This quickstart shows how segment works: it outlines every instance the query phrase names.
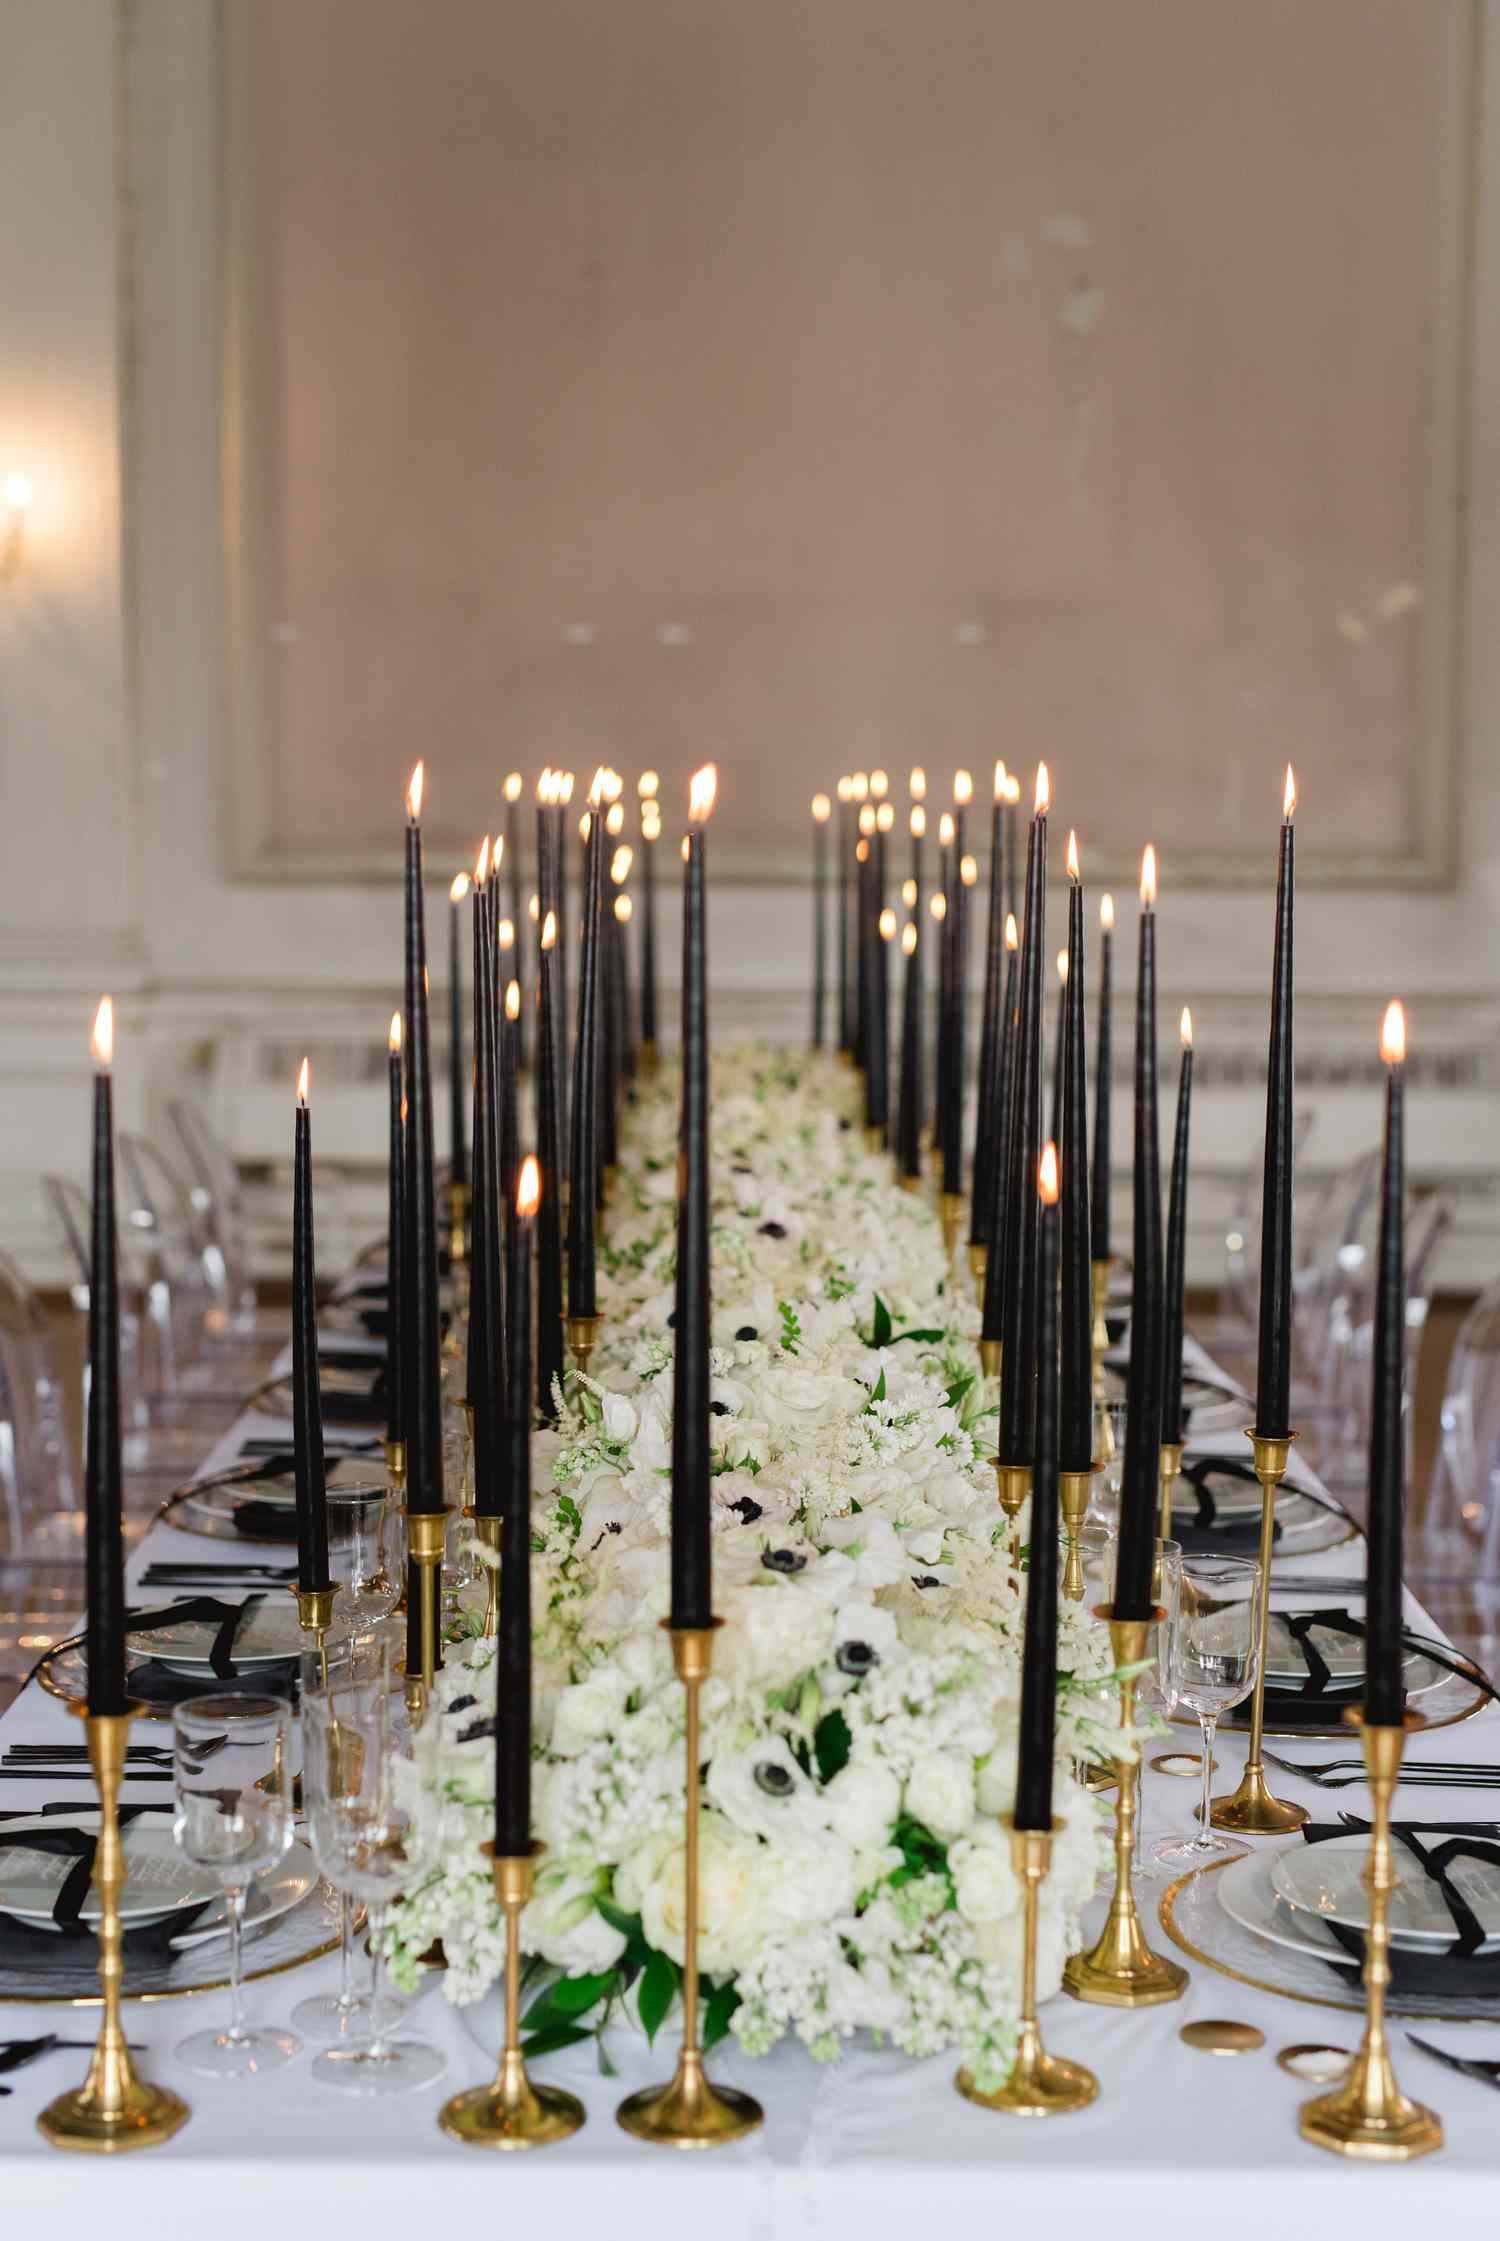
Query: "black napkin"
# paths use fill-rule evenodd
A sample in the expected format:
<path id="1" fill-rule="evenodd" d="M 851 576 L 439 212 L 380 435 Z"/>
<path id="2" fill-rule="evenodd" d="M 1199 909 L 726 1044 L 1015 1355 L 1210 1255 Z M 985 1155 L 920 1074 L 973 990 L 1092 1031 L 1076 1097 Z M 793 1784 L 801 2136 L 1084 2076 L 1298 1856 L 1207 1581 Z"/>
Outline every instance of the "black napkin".
<path id="1" fill-rule="evenodd" d="M 225 1693 L 226 1683 L 213 1675 L 199 1678 L 171 1670 L 153 1660 L 142 1659 L 130 1667 L 129 1684 L 130 1696 L 152 1711 L 167 1711 L 201 1697 Z M 299 1685 L 299 1664 L 296 1659 L 256 1665 L 253 1675 L 253 1692 L 296 1701 Z M 227 1685 L 241 1690 L 252 1684 L 243 1676 Z"/>
<path id="2" fill-rule="evenodd" d="M 1464 1823 L 1394 1823 L 1391 1832 L 1398 1846 L 1397 1871 L 1406 1875 L 1418 1864 L 1438 1886 L 1454 1922 L 1455 1935 L 1448 1947 L 1419 1950 L 1392 1942 L 1388 1949 L 1393 1994 L 1407 1998 L 1430 1996 L 1482 1999 L 1500 2005 L 1500 1953 L 1485 1955 L 1476 1951 L 1484 1932 L 1447 1872 L 1456 1858 L 1469 1857 L 1500 1864 L 1500 1842 Z M 1361 1982 L 1367 1948 L 1364 1934 L 1345 1925 L 1326 1921 L 1324 1925 L 1350 1956 L 1348 1963 L 1330 1961 L 1328 1966 L 1347 1983 Z M 1340 1826 L 1308 1823 L 1302 1832 L 1305 1841 L 1314 1844 L 1370 1825 L 1348 1816 Z"/>
<path id="3" fill-rule="evenodd" d="M 211 1597 L 201 1596 L 150 1611 L 133 1610 L 127 1615 L 126 1635 L 177 1623 L 203 1623 L 217 1625 L 218 1631 L 208 1659 L 212 1673 L 220 1681 L 239 1677 L 233 1661 L 234 1642 L 243 1621 L 267 1599 L 264 1594 L 256 1593 L 237 1604 L 228 1604 Z"/>
<path id="4" fill-rule="evenodd" d="M 1361 1704 L 1364 1692 L 1364 1673 L 1336 1683 L 1310 1635 L 1316 1626 L 1351 1640 L 1362 1641 L 1366 1634 L 1364 1619 L 1340 1606 L 1303 1612 L 1279 1614 L 1302 1652 L 1307 1669 L 1306 1680 L 1292 1686 L 1266 1684 L 1264 1700 L 1268 1723 L 1279 1728 L 1306 1726 L 1322 1729 L 1339 1727 L 1345 1707 Z M 1403 1628 L 1401 1639 L 1403 1653 L 1422 1655 L 1446 1671 L 1469 1681 L 1492 1699 L 1496 1693 L 1484 1676 L 1444 1642 Z M 1248 1726 L 1251 1708 L 1248 1699 L 1227 1715 L 1233 1725 Z"/>
<path id="5" fill-rule="evenodd" d="M 296 1511 L 283 1505 L 248 1500 L 236 1503 L 232 1513 L 232 1523 L 235 1532 L 259 1541 L 291 1545 L 297 1541 Z"/>
<path id="6" fill-rule="evenodd" d="M 11 1833 L 0 1820 L 0 1845 L 22 1848 L 55 1857 L 71 1858 L 75 1863 L 61 1885 L 52 1910 L 55 1933 L 0 1913 L 0 1966 L 58 1957 L 57 1932 L 70 1941 L 95 1941 L 95 1933 L 78 1918 L 92 1878 L 97 1846 L 97 1833 L 73 1827 Z M 177 1910 L 155 1922 L 124 1931 L 121 1951 L 157 1961 L 173 1958 L 172 1938 L 196 1920 L 211 1902 L 201 1901 Z M 118 1806 L 118 1822 L 122 1828 L 143 1814 L 171 1812 L 173 1808 L 137 1804 Z M 66 1806 L 43 1811 L 72 1811 Z"/>
<path id="7" fill-rule="evenodd" d="M 321 1367 L 333 1367 L 355 1371 L 369 1371 L 384 1379 L 384 1356 L 338 1339 L 319 1339 L 318 1358 Z"/>
<path id="8" fill-rule="evenodd" d="M 1257 1484 L 1252 1466 L 1235 1457 L 1185 1455 L 1182 1462 L 1179 1486 L 1186 1486 L 1193 1499 L 1193 1511 L 1174 1503 L 1172 1514 L 1172 1537 L 1178 1540 L 1185 1554 L 1250 1553 L 1259 1548 L 1260 1512 L 1219 1523 L 1213 1486 L 1241 1488 L 1246 1482 Z M 1280 1523 L 1273 1523 L 1273 1539 L 1281 1535 Z"/>

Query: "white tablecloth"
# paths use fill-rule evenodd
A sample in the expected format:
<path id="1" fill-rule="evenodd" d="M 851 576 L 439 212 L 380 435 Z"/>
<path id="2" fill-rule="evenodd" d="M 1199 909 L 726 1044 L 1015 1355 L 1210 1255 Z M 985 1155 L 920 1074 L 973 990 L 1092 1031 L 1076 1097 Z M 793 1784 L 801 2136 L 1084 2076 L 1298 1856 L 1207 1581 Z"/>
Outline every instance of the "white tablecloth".
<path id="1" fill-rule="evenodd" d="M 1353 2231 L 1411 2241 L 1417 2218 L 1435 2235 L 1493 2236 L 1500 2213 L 1500 2095 L 1444 2070 L 1394 2036 L 1402 2083 L 1443 2115 L 1447 2149 L 1409 2168 L 1356 2168 L 1300 2142 L 1297 2105 L 1313 2091 L 1275 2066 L 1275 2050 L 1301 2040 L 1353 2046 L 1358 2017 L 1256 1991 L 1196 1964 L 1183 1999 L 1134 2015 L 1055 1998 L 1042 2012 L 1047 2042 L 1096 2071 L 1101 2095 L 1091 2109 L 1049 2122 L 1019 2121 L 973 2107 L 953 2091 L 951 2058 L 921 2064 L 858 2045 L 829 2067 L 786 2045 L 760 2063 L 721 2047 L 710 2067 L 763 2100 L 768 2122 L 753 2140 L 699 2156 L 648 2148 L 619 2132 L 613 2110 L 628 2091 L 667 2074 L 675 2048 L 664 2040 L 653 2053 L 621 2029 L 610 2036 L 618 2077 L 601 2076 L 592 2044 L 550 2058 L 538 2071 L 580 2093 L 590 2121 L 569 2143 L 523 2156 L 488 2156 L 446 2140 L 435 2121 L 443 2097 L 493 2074 L 499 2001 L 462 2015 L 433 1986 L 410 2007 L 410 2026 L 446 2050 L 447 2078 L 408 2099 L 349 2101 L 309 2082 L 307 2053 L 276 2074 L 229 2086 L 191 2077 L 173 2063 L 172 2044 L 223 2006 L 223 1994 L 126 2009 L 143 2070 L 185 2094 L 193 2119 L 168 2146 L 117 2160 L 61 2155 L 42 2142 L 33 2119 L 46 2100 L 84 2074 L 86 2055 L 59 2053 L 18 2074 L 0 2109 L 0 2199 L 17 2234 L 145 2241 L 191 2228 L 218 2241 L 262 2241 L 282 2230 L 309 2234 L 327 2221 L 361 2241 L 464 2232 L 464 2218 L 528 2220 L 524 2230 L 650 2237 L 704 2232 L 717 2241 L 812 2235 L 845 2241 L 909 2241 L 935 2215 L 944 2236 L 1028 2232 L 1142 2241 L 1184 2232 L 1249 2240 Z M 0 1743 L 80 1737 L 63 1707 L 33 1686 L 0 1723 Z M 298 1999 L 337 1980 L 333 1957 L 248 1989 L 251 2018 L 284 2019 Z M 1252 2056 L 1214 2059 L 1181 2043 L 1182 2025 L 1208 2017 L 1257 2023 L 1268 2044 Z M 1460 1728 L 1412 1745 L 1411 1756 L 1500 1759 L 1500 1711 L 1492 1706 Z M 1142 1825 L 1146 1836 L 1186 1826 L 1196 1803 L 1196 1784 L 1147 1772 Z M 158 1525 L 133 1557 L 132 1584 L 148 1561 L 212 1557 L 211 1543 Z M 1425 2025 L 1423 2034 L 1463 2052 L 1500 2057 L 1500 2016 L 1494 2027 Z M 1365 1801 L 1359 1789 L 1330 1795 L 1276 1774 L 1274 1786 L 1325 1817 Z M 59 2029 L 58 2009 L 0 2005 L 0 2037 Z M 1360 1543 L 1277 1569 L 1359 1577 Z M 1473 1793 L 1434 1791 L 1419 1799 L 1422 1817 L 1483 1815 Z M 1222 1788 L 1236 1777 L 1245 1742 L 1226 1732 L 1217 1743 Z M 0 1806 L 30 1809 L 58 1790 L 7 1782 Z M 89 2036 L 97 2010 L 64 2011 L 70 2035 Z M 1141 1885 L 1154 1943 L 1172 1948 Z M 123 1795 L 161 1801 L 162 1785 L 127 1786 Z M 230 1456 L 249 1419 L 213 1452 L 216 1464 Z"/>

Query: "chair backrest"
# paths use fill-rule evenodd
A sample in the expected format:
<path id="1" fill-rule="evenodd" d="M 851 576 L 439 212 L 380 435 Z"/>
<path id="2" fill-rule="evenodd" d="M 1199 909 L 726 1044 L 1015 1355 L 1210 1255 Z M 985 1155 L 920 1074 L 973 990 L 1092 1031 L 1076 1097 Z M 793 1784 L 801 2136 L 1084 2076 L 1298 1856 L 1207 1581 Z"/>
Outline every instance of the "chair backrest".
<path id="1" fill-rule="evenodd" d="M 1242 1169 L 1233 1187 L 1230 1222 L 1226 1236 L 1225 1305 L 1253 1331 L 1258 1318 L 1260 1251 L 1261 1200 L 1264 1166 L 1259 1147 L 1252 1162 Z M 1292 1151 L 1294 1178 L 1298 1172 L 1317 1117 L 1312 1110 L 1302 1109 L 1294 1114 Z"/>
<path id="2" fill-rule="evenodd" d="M 215 1255 L 205 1255 L 205 1223 L 193 1203 L 189 1187 L 150 1140 L 125 1131 L 118 1138 L 118 1182 L 122 1215 L 141 1239 L 151 1261 L 153 1284 L 164 1286 L 170 1307 L 170 1321 L 176 1361 L 179 1367 L 199 1355 L 212 1322 L 223 1320 L 222 1267 Z"/>
<path id="3" fill-rule="evenodd" d="M 46 1312 L 14 1262 L 0 1252 L 0 1516 L 4 1529 L 3 1549 L 10 1556 L 35 1553 L 46 1520 L 77 1511 L 77 1478 L 67 1436 L 64 1396 Z"/>
<path id="4" fill-rule="evenodd" d="M 184 1155 L 191 1178 L 191 1199 L 204 1224 L 203 1253 L 217 1277 L 216 1289 L 222 1288 L 228 1313 L 240 1316 L 253 1315 L 255 1300 L 238 1167 L 228 1147 L 195 1105 L 181 1097 L 168 1101 L 168 1119 Z"/>
<path id="5" fill-rule="evenodd" d="M 154 1396 L 170 1393 L 176 1385 L 177 1351 L 171 1317 L 172 1301 L 168 1285 L 155 1274 L 154 1256 L 144 1250 L 141 1228 L 128 1221 L 118 1227 L 117 1243 L 120 1307 L 121 1370 L 126 1422 L 134 1422 Z M 89 1308 L 91 1207 L 86 1193 L 72 1179 L 49 1173 L 41 1178 L 43 1199 L 73 1272 L 69 1290 L 73 1308 L 85 1323 Z"/>

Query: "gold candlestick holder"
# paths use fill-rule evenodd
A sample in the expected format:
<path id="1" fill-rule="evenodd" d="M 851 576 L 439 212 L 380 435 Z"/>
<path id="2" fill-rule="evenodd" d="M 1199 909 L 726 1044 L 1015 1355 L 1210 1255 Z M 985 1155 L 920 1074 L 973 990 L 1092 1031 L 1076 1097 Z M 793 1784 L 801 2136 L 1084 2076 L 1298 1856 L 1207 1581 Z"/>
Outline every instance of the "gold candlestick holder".
<path id="1" fill-rule="evenodd" d="M 974 1287 L 976 1304 L 982 1309 L 985 1295 L 989 1249 L 988 1243 L 971 1239 L 967 1248 L 968 1263 Z"/>
<path id="2" fill-rule="evenodd" d="M 92 1881 L 100 1902 L 98 1970 L 103 1998 L 103 2015 L 99 2035 L 84 2084 L 55 2098 L 37 2117 L 38 2131 L 54 2147 L 86 2153 L 115 2153 L 155 2145 L 174 2137 L 192 2114 L 188 2104 L 167 2088 L 146 2083 L 136 2073 L 120 2018 L 123 1968 L 120 1896 L 126 1875 L 118 1821 L 118 1799 L 134 1705 L 117 1714 L 83 1713 L 89 1757 L 98 1790 L 100 1822 Z"/>
<path id="3" fill-rule="evenodd" d="M 1094 1471 L 1092 1467 L 1084 1471 L 1059 1471 L 1059 1505 L 1065 1550 L 1064 1564 L 1061 1581 L 1061 1594 L 1065 1600 L 1078 1602 L 1083 1599 L 1085 1583 L 1082 1558 L 1081 1535 L 1088 1507 Z"/>
<path id="4" fill-rule="evenodd" d="M 1105 1400 L 1104 1356 L 1109 1344 L 1106 1316 L 1106 1309 L 1111 1271 L 1114 1264 L 1112 1258 L 1091 1261 L 1091 1280 L 1093 1319 L 1091 1331 L 1092 1388 L 1095 1401 Z"/>
<path id="5" fill-rule="evenodd" d="M 450 1260 L 454 1267 L 465 1266 L 467 1259 L 467 1238 L 468 1192 L 465 1182 L 454 1179 L 449 1185 L 450 1221 Z"/>
<path id="6" fill-rule="evenodd" d="M 565 1312 L 563 1318 L 567 1343 L 573 1357 L 575 1369 L 580 1376 L 587 1377 L 603 1318 L 598 1313 L 586 1315 Z"/>
<path id="7" fill-rule="evenodd" d="M 1010 1527 L 1009 1562 L 1012 1571 L 1018 1573 L 1020 1560 L 1019 1535 L 1016 1520 L 1031 1492 L 1032 1466 L 1028 1463 L 1003 1463 L 998 1456 L 993 1459 L 999 1505 Z"/>
<path id="8" fill-rule="evenodd" d="M 1175 1485 L 1181 1475 L 1183 1452 L 1183 1444 L 1163 1442 L 1159 1449 L 1159 1535 L 1162 1540 L 1171 1540 L 1173 1496 Z"/>
<path id="9" fill-rule="evenodd" d="M 996 1387 L 996 1399 L 998 1407 L 998 1391 L 1003 1359 L 1003 1340 L 980 1337 L 978 1347 L 982 1375 Z"/>
<path id="10" fill-rule="evenodd" d="M 617 2110 L 617 2121 L 627 2132 L 643 2140 L 687 2149 L 722 2145 L 746 2136 L 763 2123 L 763 2109 L 753 2097 L 734 2088 L 714 2086 L 706 2077 L 699 2043 L 698 1978 L 700 1772 L 699 1701 L 701 1686 L 711 1670 L 713 1637 L 721 1621 L 714 1619 L 702 1627 L 678 1627 L 662 1622 L 670 1635 L 675 1669 L 684 1688 L 686 1716 L 685 1763 L 683 2021 L 682 2044 L 674 2076 L 665 2086 L 646 2088 L 628 2097 Z"/>
<path id="11" fill-rule="evenodd" d="M 1390 1981 L 1388 1899 L 1396 1880 L 1391 1851 L 1391 1805 L 1409 1728 L 1422 1724 L 1419 1715 L 1407 1713 L 1404 1725 L 1371 1725 L 1356 1712 L 1344 1715 L 1358 1725 L 1373 1803 L 1370 1851 L 1364 1881 L 1371 1898 L 1365 1961 L 1366 2021 L 1363 2037 L 1342 2082 L 1328 2093 L 1304 2104 L 1298 2115 L 1302 2137 L 1329 2151 L 1361 2160 L 1391 2162 L 1410 2160 L 1444 2146 L 1442 2122 L 1434 2112 L 1403 2095 L 1395 2078 L 1385 2031 L 1385 2000 Z"/>
<path id="12" fill-rule="evenodd" d="M 328 1678 L 326 1637 L 332 1621 L 334 1604 L 338 1591 L 338 1583 L 331 1583 L 326 1589 L 308 1590 L 294 1584 L 292 1590 L 297 1602 L 299 1627 L 310 1639 L 313 1652 L 318 1658 L 323 1684 L 326 1689 Z"/>
<path id="13" fill-rule="evenodd" d="M 418 1588 L 421 1598 L 420 1621 L 421 1665 L 420 1676 L 406 1675 L 406 1704 L 415 1724 L 420 1725 L 426 1713 L 437 1662 L 439 1576 L 445 1550 L 448 1520 L 453 1511 L 446 1505 L 431 1511 L 413 1511 L 408 1504 L 401 1511 L 406 1524 L 408 1558 L 418 1571 Z"/>
<path id="14" fill-rule="evenodd" d="M 975 2104 L 1022 2116 L 1051 2116 L 1086 2107 L 1098 2097 L 1098 2080 L 1086 2067 L 1047 2053 L 1041 2039 L 1036 2010 L 1036 1962 L 1037 1916 L 1040 1886 L 1049 1871 L 1053 1834 L 1066 1824 L 1056 1820 L 1049 1830 L 1020 1830 L 1008 1816 L 1001 1821 L 1008 1833 L 1013 1868 L 1024 1890 L 1023 1974 L 1018 2043 L 1013 2065 L 1004 2085 L 989 2094 L 980 2090 L 967 2070 L 959 2070 L 955 2082 L 959 2091 Z"/>
<path id="15" fill-rule="evenodd" d="M 886 1136 L 885 1129 L 878 1124 L 867 1124 L 864 1130 L 864 1140 L 867 1151 L 875 1154 L 885 1150 Z"/>
<path id="16" fill-rule="evenodd" d="M 499 1570 L 497 1564 L 485 1563 L 482 1568 L 485 1576 L 486 1598 L 480 1633 L 483 1639 L 495 1639 L 498 1629 Z M 476 1538 L 484 1549 L 497 1556 L 501 1545 L 502 1520 L 498 1515 L 478 1513 L 471 1505 L 461 1513 L 471 1523 Z"/>
<path id="17" fill-rule="evenodd" d="M 963 1194 L 942 1189 L 939 1193 L 938 1206 L 943 1238 L 945 1265 L 951 1265 L 956 1251 L 962 1227 L 965 1204 Z"/>
<path id="18" fill-rule="evenodd" d="M 1266 1438 L 1249 1428 L 1255 1472 L 1262 1488 L 1262 1510 L 1259 1546 L 1259 1568 L 1261 1588 L 1257 1668 L 1251 1703 L 1250 1745 L 1243 1775 L 1234 1793 L 1211 1801 L 1212 1825 L 1234 1833 L 1285 1834 L 1301 1828 L 1310 1817 L 1305 1807 L 1277 1800 L 1266 1782 L 1263 1757 L 1264 1698 L 1266 1672 L 1276 1489 L 1285 1474 L 1295 1433 Z"/>
<path id="19" fill-rule="evenodd" d="M 505 2039 L 496 2076 L 490 2084 L 451 2097 L 438 2113 L 442 2131 L 463 2143 L 510 2151 L 548 2145 L 570 2136 L 584 2125 L 586 2113 L 578 2098 L 556 2087 L 534 2084 L 527 2074 L 520 2046 L 519 1995 L 521 1970 L 519 1932 L 520 1916 L 532 1893 L 535 1861 L 545 1848 L 535 1843 L 527 1853 L 497 1856 L 491 1843 L 481 1848 L 491 1861 L 496 1896 L 506 1919 L 505 2002 Z"/>
<path id="20" fill-rule="evenodd" d="M 1161 2004 L 1181 1996 L 1189 1977 L 1185 1968 L 1151 1951 L 1139 1920 L 1132 1880 L 1140 1774 L 1139 1760 L 1122 1755 L 1115 1767 L 1117 1781 L 1115 1886 L 1108 1917 L 1097 1941 L 1088 1952 L 1071 1955 L 1064 1968 L 1064 1985 L 1076 1998 L 1126 2009 Z M 1112 1605 L 1096 1606 L 1095 1616 L 1108 1623 L 1115 1665 L 1120 1669 L 1120 1728 L 1123 1736 L 1133 1727 L 1137 1668 L 1147 1657 L 1152 1630 L 1165 1616 L 1159 1607 L 1147 1618 L 1116 1619 Z"/>

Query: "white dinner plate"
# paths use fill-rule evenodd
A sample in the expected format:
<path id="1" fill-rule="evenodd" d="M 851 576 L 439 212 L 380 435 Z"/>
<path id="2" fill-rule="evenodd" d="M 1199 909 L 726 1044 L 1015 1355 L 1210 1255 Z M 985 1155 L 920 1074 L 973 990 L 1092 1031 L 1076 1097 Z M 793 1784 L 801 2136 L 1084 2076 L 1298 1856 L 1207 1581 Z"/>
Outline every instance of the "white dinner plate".
<path id="1" fill-rule="evenodd" d="M 1353 1833 L 1314 1845 L 1287 1848 L 1274 1854 L 1271 1879 L 1275 1894 L 1300 1913 L 1363 1931 L 1369 1922 L 1369 1898 L 1362 1881 L 1370 1844 L 1367 1835 Z M 1397 1843 L 1392 1846 L 1398 1880 L 1390 1896 L 1389 1917 L 1393 1941 L 1416 1948 L 1445 1949 L 1457 1935 L 1454 1922 L 1437 1883 L 1422 1873 L 1416 1861 Z M 1450 1863 L 1448 1876 L 1481 1925 L 1487 1944 L 1500 1938 L 1500 1864 L 1460 1857 Z"/>
<path id="2" fill-rule="evenodd" d="M 236 1670 L 298 1658 L 306 1645 L 294 1596 L 289 1592 L 271 1595 L 243 1620 L 233 1642 L 232 1660 Z M 131 1632 L 130 1645 L 137 1653 L 195 1673 L 209 1667 L 212 1651 L 219 1634 L 219 1625 L 206 1621 L 180 1621 Z"/>

